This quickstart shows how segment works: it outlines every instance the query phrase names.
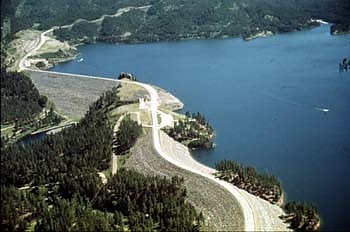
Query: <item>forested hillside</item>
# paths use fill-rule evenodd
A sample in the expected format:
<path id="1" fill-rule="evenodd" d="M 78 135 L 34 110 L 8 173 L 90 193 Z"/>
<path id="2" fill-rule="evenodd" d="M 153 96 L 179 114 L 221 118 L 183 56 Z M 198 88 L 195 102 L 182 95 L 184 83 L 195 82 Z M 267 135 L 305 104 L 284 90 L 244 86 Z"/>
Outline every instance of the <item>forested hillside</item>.
<path id="1" fill-rule="evenodd" d="M 344 24 L 349 23 L 349 0 L 293 0 L 289 1 L 281 0 L 198 0 L 191 1 L 187 0 L 162 0 L 158 1 L 146 0 L 93 0 L 89 1 L 83 0 L 62 0 L 58 1 L 48 0 L 8 0 L 1 2 L 1 14 L 2 36 L 9 39 L 17 31 L 32 27 L 43 30 L 56 25 L 64 25 L 72 23 L 78 18 L 90 20 L 98 18 L 104 14 L 115 14 L 118 9 L 131 6 L 137 7 L 144 6 L 149 6 L 147 11 L 135 10 L 116 18 L 107 18 L 103 23 L 101 32 L 96 32 L 96 25 L 81 25 L 74 30 L 74 38 L 81 36 L 80 31 L 88 31 L 88 36 L 95 33 L 99 40 L 115 42 L 124 41 L 128 42 L 141 41 L 151 41 L 181 39 L 182 38 L 236 36 L 249 36 L 259 31 L 268 30 L 274 33 L 298 30 L 309 27 L 308 21 L 311 17 L 324 19 L 331 22 Z M 127 38 L 121 37 L 126 31 L 131 33 Z M 66 36 L 68 33 L 62 32 Z M 66 37 L 60 35 L 62 39 Z"/>
<path id="2" fill-rule="evenodd" d="M 45 105 L 47 101 L 47 96 L 41 96 L 30 79 L 26 76 L 20 73 L 7 72 L 3 69 L 1 69 L 1 124 L 9 122 L 19 121 L 23 122 L 32 120 L 34 116 L 40 113 Z"/>
<path id="3" fill-rule="evenodd" d="M 113 131 L 107 116 L 108 108 L 120 106 L 122 103 L 117 96 L 115 88 L 105 94 L 91 106 L 83 119 L 77 124 L 58 133 L 49 136 L 41 141 L 27 145 L 11 145 L 1 150 L 1 216 L 0 221 L 2 230 L 6 231 L 23 230 L 29 229 L 39 231 L 110 231 L 114 230 L 145 231 L 157 230 L 162 231 L 190 231 L 197 230 L 202 222 L 202 216 L 195 211 L 194 207 L 185 201 L 186 193 L 182 179 L 175 177 L 170 180 L 157 177 L 147 177 L 135 172 L 121 169 L 104 186 L 97 172 L 108 168 L 112 152 Z M 125 138 L 133 128 L 119 132 L 118 136 Z M 123 149 L 117 152 L 124 153 Z"/>

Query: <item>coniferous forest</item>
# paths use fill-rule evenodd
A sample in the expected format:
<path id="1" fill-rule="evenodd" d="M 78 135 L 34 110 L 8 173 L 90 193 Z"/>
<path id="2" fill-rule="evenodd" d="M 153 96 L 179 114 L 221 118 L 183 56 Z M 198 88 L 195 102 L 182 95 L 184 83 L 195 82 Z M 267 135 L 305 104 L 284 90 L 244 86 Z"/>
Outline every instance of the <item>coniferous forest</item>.
<path id="1" fill-rule="evenodd" d="M 4 68 L 1 68 L 1 124 L 9 122 L 20 121 L 27 121 L 32 119 L 34 115 L 39 114 L 45 106 L 47 101 L 47 97 L 40 95 L 38 90 L 36 89 L 34 85 L 28 77 L 20 73 L 12 72 L 6 72 Z"/>
<path id="2" fill-rule="evenodd" d="M 262 174 L 257 172 L 257 170 L 253 167 L 245 167 L 238 163 L 234 161 L 228 160 L 223 160 L 216 163 L 215 167 L 217 171 L 216 176 L 221 179 L 225 180 L 231 183 L 240 188 L 244 189 L 249 192 L 275 204 L 280 202 L 282 197 L 282 187 L 280 181 L 274 176 L 266 173 Z"/>
<path id="3" fill-rule="evenodd" d="M 79 123 L 37 142 L 26 145 L 15 144 L 1 148 L 1 228 L 5 231 L 13 231 L 27 229 L 33 229 L 37 231 L 73 231 L 129 230 L 134 231 L 155 230 L 166 231 L 164 230 L 183 231 L 198 230 L 203 219 L 201 215 L 196 212 L 193 206 L 185 202 L 186 194 L 182 179 L 175 177 L 170 180 L 165 178 L 144 176 L 133 171 L 120 169 L 117 174 L 108 179 L 108 183 L 104 185 L 97 172 L 108 169 L 112 153 L 113 131 L 107 117 L 107 108 L 111 106 L 118 106 L 122 104 L 116 96 L 116 87 L 105 94 L 91 106 L 89 110 Z"/>

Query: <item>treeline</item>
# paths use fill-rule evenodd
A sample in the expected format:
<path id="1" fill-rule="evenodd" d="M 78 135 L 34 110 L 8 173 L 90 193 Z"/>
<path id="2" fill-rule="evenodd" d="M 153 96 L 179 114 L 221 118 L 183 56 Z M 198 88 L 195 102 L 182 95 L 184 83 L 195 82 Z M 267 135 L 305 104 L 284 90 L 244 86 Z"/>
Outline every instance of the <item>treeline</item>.
<path id="1" fill-rule="evenodd" d="M 319 230 L 320 226 L 320 218 L 318 214 L 317 208 L 315 206 L 302 202 L 293 202 L 295 201 L 287 203 L 284 207 L 285 211 L 286 211 L 287 215 L 281 217 L 285 222 L 290 223 L 292 229 L 298 231 L 315 231 Z"/>
<path id="2" fill-rule="evenodd" d="M 21 73 L 13 72 L 6 72 L 3 67 L 1 70 L 1 124 L 18 121 L 16 122 L 22 123 L 33 120 L 33 117 L 38 115 L 42 110 L 45 106 L 47 102 L 47 97 L 40 95 L 38 90 L 35 87 L 30 78 Z"/>
<path id="3" fill-rule="evenodd" d="M 248 36 L 257 32 L 257 27 L 261 30 L 269 30 L 273 32 L 281 32 L 297 30 L 311 26 L 306 22 L 311 18 L 321 18 L 332 23 L 343 24 L 349 24 L 349 7 L 348 0 L 313 0 L 309 1 L 301 0 L 288 1 L 282 0 L 197 0 L 193 1 L 171 0 L 156 1 L 148 0 L 93 0 L 89 1 L 83 0 L 62 0 L 58 1 L 36 0 L 19 1 L 15 0 L 1 1 L 1 12 L 2 40 L 9 40 L 17 31 L 33 27 L 42 30 L 57 26 L 70 24 L 79 19 L 91 20 L 99 18 L 104 14 L 114 14 L 119 9 L 125 7 L 152 6 L 147 12 L 132 10 L 121 17 L 111 18 L 107 17 L 102 26 L 101 33 L 96 32 L 96 25 L 84 21 L 79 23 L 69 31 L 63 28 L 61 32 L 56 31 L 57 35 L 62 39 L 89 41 L 98 36 L 100 40 L 114 42 L 153 41 L 200 37 L 203 38 L 220 37 L 224 35 L 231 36 Z M 133 34 L 127 38 L 120 36 L 128 31 Z"/>
<path id="4" fill-rule="evenodd" d="M 197 149 L 206 148 L 206 149 L 214 147 L 213 138 L 214 140 L 214 133 L 213 129 L 206 120 L 204 116 L 198 112 L 191 114 L 190 112 L 186 112 L 186 116 L 185 119 L 179 119 L 174 125 L 174 127 L 167 127 L 163 129 L 168 135 L 192 149 Z"/>
<path id="5" fill-rule="evenodd" d="M 1 204 L 2 208 L 0 221 L 2 230 L 7 231 L 25 230 L 46 231 L 108 231 L 115 230 L 148 231 L 152 230 L 169 231 L 197 231 L 204 218 L 190 204 L 185 202 L 186 190 L 183 185 L 183 180 L 175 177 L 171 180 L 157 177 L 146 177 L 138 173 L 121 169 L 116 175 L 109 179 L 107 185 L 103 184 L 97 172 L 108 168 L 112 151 L 113 131 L 107 117 L 108 110 L 122 104 L 117 96 L 117 89 L 115 88 L 105 94 L 90 106 L 89 110 L 79 123 L 58 133 L 48 136 L 43 140 L 26 145 L 15 144 L 2 149 L 1 156 Z"/>
<path id="6" fill-rule="evenodd" d="M 228 160 L 223 160 L 216 163 L 215 167 L 218 172 L 215 175 L 219 178 L 231 183 L 238 187 L 243 189 L 254 195 L 258 196 L 274 204 L 280 204 L 283 196 L 282 193 L 282 187 L 280 182 L 275 176 L 265 173 L 258 173 L 254 167 L 245 167 L 238 163 L 234 161 Z"/>
<path id="7" fill-rule="evenodd" d="M 90 107 L 84 118 L 78 124 L 63 130 L 62 132 L 50 135 L 41 141 L 26 146 L 18 145 L 11 145 L 2 152 L 1 161 L 1 184 L 12 185 L 19 187 L 29 184 L 33 186 L 59 182 L 64 184 L 65 178 L 75 172 L 80 174 L 76 176 L 84 176 L 92 170 L 104 170 L 108 168 L 111 155 L 111 145 L 113 137 L 113 132 L 107 118 L 106 113 L 103 109 L 112 104 L 120 104 L 115 94 L 109 91 L 93 104 Z M 67 170 L 72 171 L 67 174 Z M 87 183 L 91 178 L 87 178 Z"/>
<path id="8" fill-rule="evenodd" d="M 167 231 L 189 231 L 198 230 L 203 221 L 203 216 L 195 211 L 194 207 L 185 201 L 187 193 L 183 183 L 183 178 L 174 177 L 169 180 L 164 177 L 156 177 L 144 176 L 133 171 L 122 169 L 112 178 L 96 198 L 94 206 L 102 211 L 113 212 L 117 211 L 126 217 L 130 231 L 148 231 L 152 230 Z"/>
<path id="9" fill-rule="evenodd" d="M 350 24 L 350 5 L 348 0 L 306 0 L 308 1 L 302 0 L 295 0 L 295 4 L 306 14 L 310 16 L 315 19 L 322 19 L 328 22 L 336 24 Z"/>
<path id="10" fill-rule="evenodd" d="M 103 21 L 100 28 L 95 35 L 90 34 L 89 37 L 102 41 L 114 43 L 119 42 L 131 43 L 140 42 L 148 42 L 167 41 L 183 39 L 200 38 L 220 38 L 224 36 L 233 37 L 239 36 L 248 37 L 264 30 L 268 30 L 277 33 L 304 29 L 313 25 L 309 20 L 309 16 L 295 6 L 284 1 L 273 1 L 269 0 L 259 1 L 252 1 L 242 0 L 238 1 L 216 0 L 202 0 L 200 1 L 164 1 L 152 2 L 151 7 L 146 11 L 139 9 L 134 9 L 129 11 L 118 17 L 106 17 Z M 77 32 L 72 27 L 71 34 L 71 41 L 82 40 L 81 33 Z M 64 33 L 55 29 L 54 34 L 61 40 L 67 39 L 67 36 L 61 36 L 62 33 L 69 35 L 69 29 L 63 29 Z M 83 30 L 89 32 L 91 31 L 85 27 Z"/>
<path id="11" fill-rule="evenodd" d="M 142 131 L 142 126 L 140 125 L 135 121 L 131 119 L 129 114 L 127 114 L 122 120 L 119 126 L 118 130 L 115 135 L 116 139 L 113 143 L 114 145 L 114 152 L 117 154 L 121 155 L 123 154 L 131 148 L 135 143 L 138 137 L 141 135 Z"/>
<path id="12" fill-rule="evenodd" d="M 183 184 L 183 179 L 174 177 L 170 180 L 158 177 L 144 176 L 136 172 L 120 169 L 117 174 L 110 178 L 107 185 L 102 185 L 98 177 L 92 181 L 85 179 L 99 191 L 93 196 L 87 196 L 80 192 L 76 192 L 69 197 L 62 195 L 61 190 L 55 186 L 49 186 L 37 187 L 23 191 L 11 186 L 1 186 L 1 228 L 5 231 L 17 231 L 26 230 L 30 227 L 36 231 L 161 231 L 198 231 L 204 220 L 203 215 L 196 212 L 193 206 L 186 202 L 186 190 Z"/>
<path id="13" fill-rule="evenodd" d="M 336 24 L 331 26 L 331 34 L 333 35 L 337 35 L 346 34 L 350 33 L 350 23 L 348 24 Z"/>
<path id="14" fill-rule="evenodd" d="M 60 29 L 54 31 L 54 34 L 63 41 L 71 41 L 75 43 L 90 43 L 95 41 L 98 33 L 99 27 L 96 23 L 91 22 L 84 20 L 74 24 L 71 29 L 65 28 L 58 28 Z"/>
<path id="15" fill-rule="evenodd" d="M 77 0 L 73 1 L 69 0 L 52 1 L 44 0 L 30 0 L 26 1 L 10 0 L 1 1 L 1 22 L 4 29 L 2 32 L 2 39 L 10 39 L 17 31 L 29 28 L 34 27 L 40 30 L 48 29 L 54 26 L 58 26 L 70 24 L 79 19 L 84 19 L 91 20 L 99 18 L 104 14 L 115 14 L 119 8 L 130 6 L 141 6 L 149 4 L 151 0 L 92 0 L 88 1 L 84 0 Z"/>
<path id="16" fill-rule="evenodd" d="M 235 161 L 227 160 L 223 160 L 216 163 L 215 167 L 217 171 L 215 174 L 218 178 L 222 179 L 238 187 L 247 191 L 252 194 L 260 197 L 270 202 L 271 203 L 281 205 L 283 199 L 282 188 L 280 181 L 275 176 L 264 173 L 258 173 L 254 167 L 245 167 Z M 292 201 L 285 204 L 283 208 L 287 214 L 279 217 L 285 222 L 290 224 L 290 228 L 297 231 L 317 231 L 320 227 L 320 218 L 316 207 L 310 204 Z"/>

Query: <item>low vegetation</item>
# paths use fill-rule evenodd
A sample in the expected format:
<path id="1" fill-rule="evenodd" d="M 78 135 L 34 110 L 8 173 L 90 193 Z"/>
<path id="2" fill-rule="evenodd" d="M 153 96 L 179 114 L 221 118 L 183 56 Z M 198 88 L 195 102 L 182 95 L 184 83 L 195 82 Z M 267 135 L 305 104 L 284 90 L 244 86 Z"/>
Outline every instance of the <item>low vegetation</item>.
<path id="1" fill-rule="evenodd" d="M 206 120 L 204 116 L 198 112 L 197 114 L 193 113 L 191 116 L 190 112 L 186 112 L 186 116 L 185 119 L 180 119 L 175 123 L 174 127 L 167 127 L 163 129 L 168 135 L 192 149 L 199 149 L 203 148 L 208 149 L 214 147 L 213 139 L 214 137 L 214 133 L 213 129 Z"/>
<path id="2" fill-rule="evenodd" d="M 234 161 L 228 160 L 223 160 L 216 163 L 215 167 L 217 171 L 215 175 L 219 178 L 224 180 L 238 187 L 247 191 L 252 194 L 260 197 L 274 204 L 281 204 L 283 200 L 282 188 L 280 183 L 278 179 L 274 176 L 269 174 L 262 174 L 258 173 L 254 167 L 245 167 L 238 163 Z"/>
<path id="3" fill-rule="evenodd" d="M 300 202 L 288 202 L 284 207 L 285 210 L 287 214 L 286 216 L 281 217 L 285 222 L 290 223 L 290 227 L 294 230 L 299 231 L 315 231 L 319 230 L 320 226 L 320 218 L 318 214 L 318 212 L 315 206 Z"/>

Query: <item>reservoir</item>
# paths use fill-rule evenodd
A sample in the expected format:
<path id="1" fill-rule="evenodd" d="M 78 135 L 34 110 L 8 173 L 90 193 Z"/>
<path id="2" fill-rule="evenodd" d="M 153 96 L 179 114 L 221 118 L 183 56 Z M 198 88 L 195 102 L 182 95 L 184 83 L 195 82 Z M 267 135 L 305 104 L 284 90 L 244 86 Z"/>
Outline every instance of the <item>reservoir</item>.
<path id="1" fill-rule="evenodd" d="M 247 165 L 255 166 L 258 170 L 279 176 L 288 200 L 303 200 L 314 204 L 319 208 L 323 230 L 345 230 L 350 228 L 350 200 L 350 72 L 339 72 L 338 63 L 345 57 L 350 58 L 350 35 L 334 36 L 329 35 L 329 25 L 322 25 L 311 30 L 291 33 L 262 38 L 247 42 L 237 39 L 205 40 L 128 45 L 118 45 L 99 43 L 79 47 L 80 54 L 77 59 L 57 66 L 51 70 L 56 71 L 110 77 L 117 77 L 120 72 L 134 73 L 140 81 L 156 85 L 168 90 L 183 101 L 185 105 L 184 111 L 199 112 L 203 113 L 215 129 L 217 148 L 207 151 L 197 151 L 193 153 L 194 158 L 207 165 L 214 166 L 216 161 L 224 159 L 231 159 Z"/>

